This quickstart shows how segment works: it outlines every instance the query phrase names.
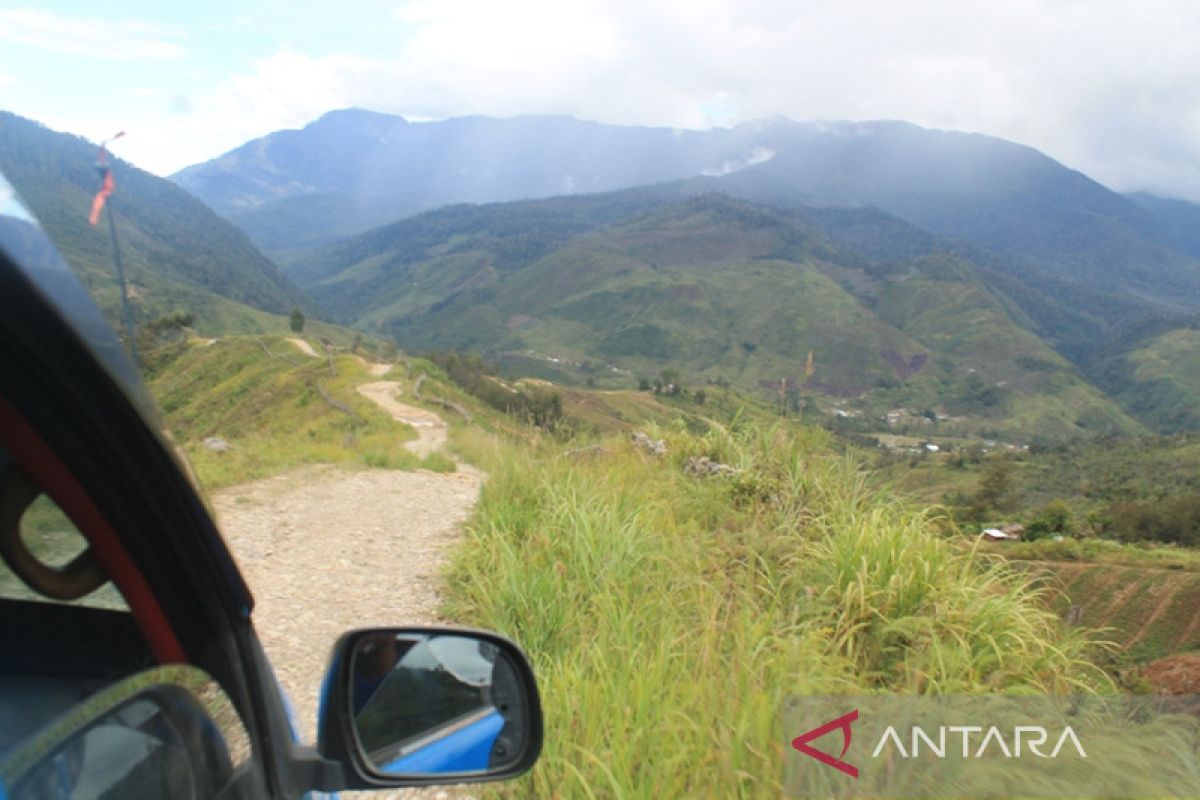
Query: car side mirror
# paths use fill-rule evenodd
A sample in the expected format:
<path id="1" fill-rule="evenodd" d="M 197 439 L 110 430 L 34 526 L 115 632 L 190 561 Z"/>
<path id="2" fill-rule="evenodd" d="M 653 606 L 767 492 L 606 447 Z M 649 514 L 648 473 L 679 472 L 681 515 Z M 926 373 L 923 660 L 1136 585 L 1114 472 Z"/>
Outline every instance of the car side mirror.
<path id="1" fill-rule="evenodd" d="M 514 643 L 497 635 L 481 631 L 446 628 L 391 628 L 358 630 L 347 633 L 335 644 L 322 698 L 318 747 L 322 757 L 345 764 L 348 789 L 359 789 L 497 780 L 514 777 L 529 769 L 537 759 L 542 745 L 542 717 L 536 682 L 528 660 Z"/>

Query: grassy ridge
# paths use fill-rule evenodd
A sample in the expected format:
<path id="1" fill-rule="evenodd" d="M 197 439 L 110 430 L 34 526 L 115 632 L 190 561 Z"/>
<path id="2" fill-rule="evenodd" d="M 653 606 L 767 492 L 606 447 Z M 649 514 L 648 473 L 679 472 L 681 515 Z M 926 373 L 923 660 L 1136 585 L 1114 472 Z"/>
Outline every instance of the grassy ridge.
<path id="1" fill-rule="evenodd" d="M 1107 679 L 1089 662 L 1090 646 L 1081 632 L 1064 632 L 1045 595 L 1005 565 L 960 551 L 943 539 L 937 517 L 875 490 L 852 463 L 831 454 L 819 432 L 734 426 L 735 433 L 669 434 L 670 456 L 654 460 L 620 440 L 606 440 L 601 456 L 563 457 L 561 445 L 532 452 L 500 446 L 472 448 L 492 477 L 449 576 L 451 616 L 513 635 L 533 657 L 543 689 L 548 733 L 546 751 L 533 775 L 507 791 L 529 796 L 779 796 L 786 734 L 781 723 L 785 700 L 793 695 L 889 692 L 1060 692 L 1108 687 Z M 702 454 L 740 469 L 736 477 L 695 479 L 681 469 L 687 458 Z"/>
<path id="2" fill-rule="evenodd" d="M 227 337 L 207 346 L 195 345 L 160 372 L 150 386 L 169 422 L 173 436 L 181 443 L 203 484 L 210 489 L 263 477 L 295 465 L 309 463 L 336 463 L 375 467 L 454 470 L 453 461 L 436 453 L 422 460 L 404 448 L 404 442 L 415 437 L 411 429 L 399 424 L 354 389 L 357 385 L 375 380 L 360 360 L 350 354 L 336 357 L 332 374 L 325 359 L 306 356 L 288 342 L 267 337 Z M 218 435 L 230 444 L 229 452 L 213 452 L 203 445 L 204 438 Z M 322 397 L 321 392 L 355 412 L 353 416 L 337 408 Z"/>
<path id="3" fill-rule="evenodd" d="M 223 312 L 212 305 L 258 309 L 285 314 L 294 306 L 309 307 L 310 301 L 241 232 L 170 181 L 156 177 L 118 159 L 112 159 L 116 189 L 104 214 L 113 214 L 139 323 L 180 307 L 190 311 L 203 323 L 213 323 Z M 49 130 L 35 122 L 7 112 L 0 112 L 0 166 L 68 263 L 85 284 L 112 321 L 118 320 L 119 293 L 115 285 L 107 221 L 92 227 L 86 218 L 100 181 L 96 172 L 97 146 L 78 137 Z"/>

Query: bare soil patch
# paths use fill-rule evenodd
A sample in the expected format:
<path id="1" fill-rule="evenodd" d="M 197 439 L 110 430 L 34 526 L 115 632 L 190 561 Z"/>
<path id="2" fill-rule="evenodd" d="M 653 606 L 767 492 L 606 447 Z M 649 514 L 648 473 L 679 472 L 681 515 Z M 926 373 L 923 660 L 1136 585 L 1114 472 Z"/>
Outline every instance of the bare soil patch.
<path id="1" fill-rule="evenodd" d="M 1142 674 L 1153 687 L 1156 693 L 1175 695 L 1200 695 L 1200 653 L 1189 653 L 1170 656 L 1154 662 L 1145 667 Z"/>
<path id="2" fill-rule="evenodd" d="M 315 350 L 310 343 L 303 339 L 299 338 L 287 338 L 287 341 L 294 345 L 299 350 L 309 356 L 315 357 L 319 357 L 319 355 Z"/>

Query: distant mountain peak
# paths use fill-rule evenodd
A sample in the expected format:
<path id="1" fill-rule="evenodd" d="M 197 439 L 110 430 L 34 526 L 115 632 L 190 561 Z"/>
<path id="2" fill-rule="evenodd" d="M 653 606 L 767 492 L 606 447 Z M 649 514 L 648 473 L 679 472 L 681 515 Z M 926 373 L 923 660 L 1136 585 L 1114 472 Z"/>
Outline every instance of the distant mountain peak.
<path id="1" fill-rule="evenodd" d="M 342 125 L 358 125 L 383 123 L 394 124 L 409 124 L 403 116 L 361 108 L 352 107 L 327 112 L 314 121 L 305 126 L 305 128 L 317 126 Z"/>

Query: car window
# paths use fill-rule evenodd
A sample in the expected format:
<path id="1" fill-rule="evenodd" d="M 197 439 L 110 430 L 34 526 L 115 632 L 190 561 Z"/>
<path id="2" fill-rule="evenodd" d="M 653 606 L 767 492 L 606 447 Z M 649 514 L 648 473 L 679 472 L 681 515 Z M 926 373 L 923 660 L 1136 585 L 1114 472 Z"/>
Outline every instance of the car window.
<path id="1" fill-rule="evenodd" d="M 52 568 L 61 569 L 86 550 L 87 542 L 74 524 L 50 497 L 42 494 L 33 501 L 22 515 L 18 524 L 20 538 L 30 553 L 42 563 Z M 0 599 L 8 599 L 53 602 L 64 602 L 90 607 L 117 610 L 129 610 L 126 602 L 114 585 L 109 582 L 78 599 L 66 601 L 49 598 L 31 588 L 4 562 L 0 562 Z"/>

